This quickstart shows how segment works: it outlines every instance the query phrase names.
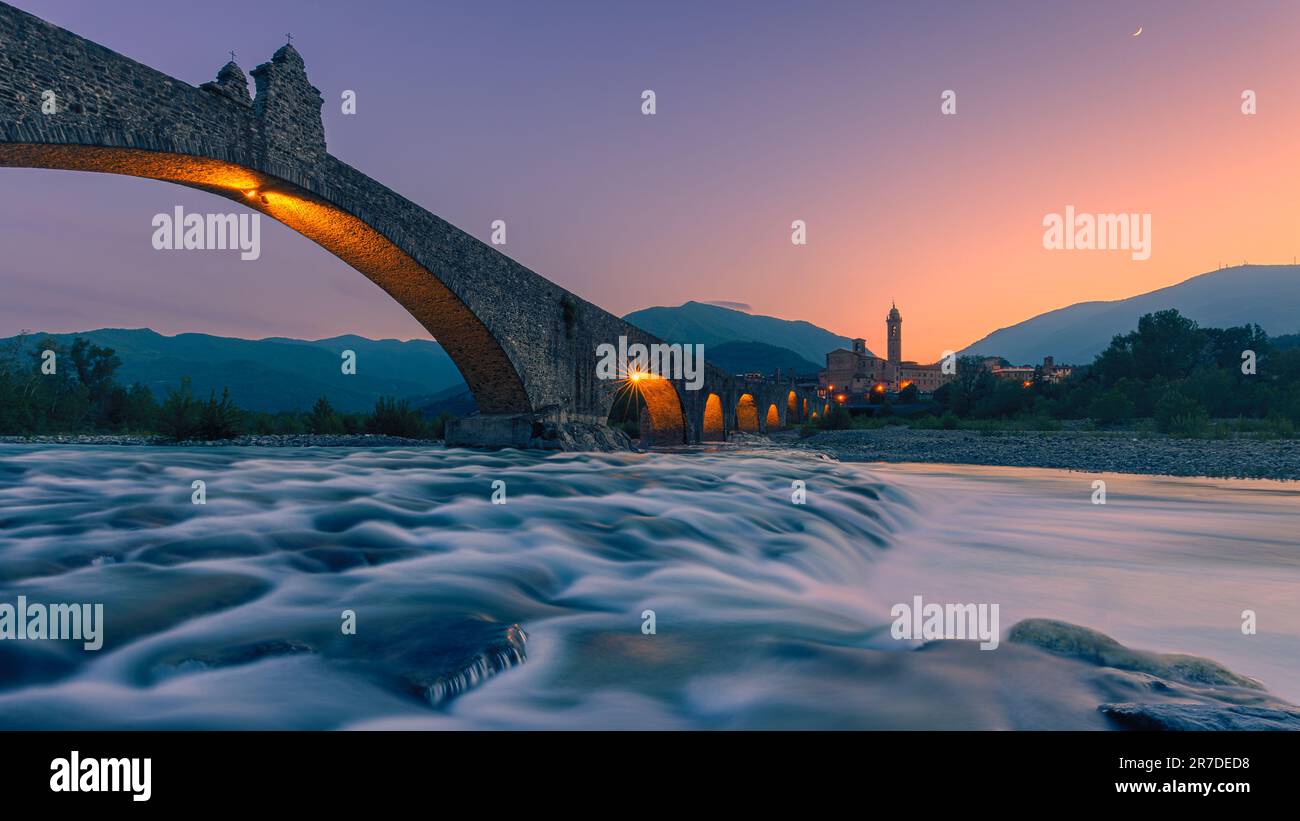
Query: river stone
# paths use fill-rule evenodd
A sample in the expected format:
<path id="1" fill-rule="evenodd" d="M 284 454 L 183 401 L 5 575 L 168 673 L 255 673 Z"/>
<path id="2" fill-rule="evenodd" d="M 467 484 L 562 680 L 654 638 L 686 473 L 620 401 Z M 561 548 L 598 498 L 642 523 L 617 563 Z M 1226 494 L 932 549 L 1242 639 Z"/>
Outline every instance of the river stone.
<path id="1" fill-rule="evenodd" d="M 1255 731 L 1300 731 L 1300 711 L 1248 706 L 1223 706 L 1195 703 L 1171 703 L 1149 704 L 1121 703 L 1100 705 L 1099 711 L 1124 728 L 1135 730 L 1197 731 L 1214 730 Z"/>
<path id="2" fill-rule="evenodd" d="M 1216 662 L 1205 658 L 1179 654 L 1162 654 L 1125 647 L 1112 638 L 1094 630 L 1060 621 L 1045 619 L 1025 619 L 1012 626 L 1007 641 L 1032 645 L 1051 653 L 1098 665 L 1150 674 L 1168 680 L 1201 686 L 1231 686 L 1265 690 L 1260 682 L 1234 673 Z"/>

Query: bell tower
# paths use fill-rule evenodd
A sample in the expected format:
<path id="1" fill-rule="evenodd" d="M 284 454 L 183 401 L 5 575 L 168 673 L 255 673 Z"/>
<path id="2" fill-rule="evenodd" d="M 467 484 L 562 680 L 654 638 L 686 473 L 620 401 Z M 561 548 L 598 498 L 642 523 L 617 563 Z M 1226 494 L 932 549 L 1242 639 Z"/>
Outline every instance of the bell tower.
<path id="1" fill-rule="evenodd" d="M 896 306 L 892 305 L 891 310 L 886 318 L 887 330 L 887 357 L 889 362 L 896 365 L 901 363 L 901 315 Z"/>

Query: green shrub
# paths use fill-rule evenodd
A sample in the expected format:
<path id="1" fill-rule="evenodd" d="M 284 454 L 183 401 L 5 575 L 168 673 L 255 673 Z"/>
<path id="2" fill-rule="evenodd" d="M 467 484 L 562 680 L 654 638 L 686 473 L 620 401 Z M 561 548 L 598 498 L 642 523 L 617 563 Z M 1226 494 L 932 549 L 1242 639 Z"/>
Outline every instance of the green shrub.
<path id="1" fill-rule="evenodd" d="M 1091 418 L 1100 424 L 1114 424 L 1131 418 L 1135 415 L 1136 409 L 1134 405 L 1123 392 L 1113 387 L 1098 395 L 1091 403 L 1088 412 Z"/>
<path id="2" fill-rule="evenodd" d="M 1206 438 L 1210 431 L 1210 420 L 1204 409 L 1194 412 L 1177 416 L 1170 421 L 1168 433 L 1172 436 L 1182 438 Z"/>
<path id="3" fill-rule="evenodd" d="M 200 438 L 207 440 L 231 439 L 240 433 L 243 419 L 243 412 L 231 402 L 228 388 L 223 388 L 221 399 L 217 401 L 214 391 L 210 396 L 209 400 L 201 406 L 198 413 L 197 434 Z"/>
<path id="4" fill-rule="evenodd" d="M 1296 434 L 1296 428 L 1290 419 L 1275 412 L 1262 420 L 1252 420 L 1256 438 L 1264 439 L 1293 438 Z"/>
<path id="5" fill-rule="evenodd" d="M 1195 432 L 1208 429 L 1209 423 L 1208 413 L 1200 403 L 1175 390 L 1167 390 L 1156 404 L 1153 415 L 1157 430 L 1162 433 L 1173 435 L 1190 436 L 1199 435 Z"/>
<path id="6" fill-rule="evenodd" d="M 311 411 L 306 420 L 306 425 L 309 432 L 316 435 L 333 435 L 345 433 L 345 425 L 343 420 L 334 409 L 326 397 L 322 396 L 316 400 Z"/>
<path id="7" fill-rule="evenodd" d="M 374 411 L 366 423 L 366 429 L 368 433 L 416 439 L 427 437 L 426 423 L 419 412 L 411 408 L 408 399 L 399 400 L 380 396 L 376 403 Z"/>
<path id="8" fill-rule="evenodd" d="M 844 430 L 850 428 L 852 424 L 852 418 L 847 409 L 836 403 L 819 421 L 819 427 L 826 430 Z"/>
<path id="9" fill-rule="evenodd" d="M 177 441 L 187 440 L 195 437 L 198 431 L 200 410 L 198 402 L 192 397 L 190 377 L 183 377 L 178 388 L 170 390 L 160 409 L 158 428 L 160 433 Z"/>

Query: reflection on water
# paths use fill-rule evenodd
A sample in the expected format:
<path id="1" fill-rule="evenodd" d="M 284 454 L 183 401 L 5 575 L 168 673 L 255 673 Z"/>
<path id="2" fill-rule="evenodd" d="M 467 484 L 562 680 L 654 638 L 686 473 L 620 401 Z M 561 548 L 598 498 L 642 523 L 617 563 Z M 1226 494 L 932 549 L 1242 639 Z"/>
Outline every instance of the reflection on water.
<path id="1" fill-rule="evenodd" d="M 1090 505 L 1092 476 L 1018 469 L 856 465 L 782 451 L 593 455 L 421 450 L 0 447 L 0 600 L 104 602 L 105 649 L 88 654 L 76 642 L 0 641 L 0 727 L 65 727 L 1103 727 L 1096 704 L 1121 698 L 1080 664 L 1006 642 L 990 653 L 957 641 L 916 651 L 889 638 L 889 606 L 904 601 L 998 602 L 1004 631 L 1022 617 L 1047 616 L 1098 628 L 1133 646 L 1211 656 L 1293 700 L 1300 699 L 1300 557 L 1296 545 L 1297 489 L 1279 483 L 1108 477 L 1108 505 Z M 1260 635 L 1240 635 L 1243 609 L 1259 612 Z M 791 481 L 807 482 L 807 505 L 791 504 Z M 191 505 L 191 482 L 206 481 L 207 505 Z M 491 504 L 492 482 L 506 481 L 506 505 Z M 655 610 L 657 634 L 642 635 L 642 612 Z M 345 609 L 356 613 L 356 635 L 340 630 Z"/>

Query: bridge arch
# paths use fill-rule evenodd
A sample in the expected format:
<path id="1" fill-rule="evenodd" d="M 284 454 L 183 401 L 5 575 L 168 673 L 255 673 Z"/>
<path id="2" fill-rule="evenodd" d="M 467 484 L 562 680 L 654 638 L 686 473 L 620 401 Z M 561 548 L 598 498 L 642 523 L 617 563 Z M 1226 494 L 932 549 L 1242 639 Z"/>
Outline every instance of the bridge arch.
<path id="1" fill-rule="evenodd" d="M 686 422 L 680 397 L 676 388 L 671 380 L 648 376 L 633 383 L 644 402 L 640 418 L 641 440 L 644 445 L 661 446 L 680 445 L 686 443 Z"/>
<path id="2" fill-rule="evenodd" d="M 724 413 L 720 396 L 716 393 L 710 392 L 706 398 L 700 437 L 702 441 L 726 441 Z"/>
<path id="3" fill-rule="evenodd" d="M 739 431 L 757 433 L 759 428 L 758 408 L 753 394 L 747 392 L 741 394 L 737 401 L 736 408 L 736 420 L 735 429 Z"/>
<path id="4" fill-rule="evenodd" d="M 458 368 L 484 413 L 524 412 L 531 408 L 520 371 L 484 321 L 443 283 L 439 276 L 352 212 L 285 180 L 236 163 L 188 155 L 178 148 L 146 150 L 78 145 L 47 145 L 0 143 L 0 166 L 85 171 L 139 177 L 173 183 L 213 193 L 268 216 L 308 238 L 371 280 L 398 302 L 438 340 Z"/>
<path id="5" fill-rule="evenodd" d="M 770 403 L 767 410 L 765 418 L 765 427 L 766 431 L 770 431 L 779 430 L 782 426 L 780 412 L 776 403 Z"/>
<path id="6" fill-rule="evenodd" d="M 603 345 L 659 343 L 653 336 L 569 292 L 328 153 L 321 116 L 323 96 L 308 80 L 302 56 L 289 44 L 251 72 L 257 92 L 251 96 L 244 72 L 232 62 L 199 88 L 155 70 L 0 1 L 0 50 L 6 64 L 0 96 L 0 167 L 44 168 L 115 174 L 159 180 L 216 194 L 278 221 L 310 239 L 376 283 L 418 320 L 444 347 L 474 394 L 480 413 L 448 426 L 448 443 L 486 446 L 555 447 L 557 442 L 582 443 L 581 426 L 603 425 L 622 384 L 601 375 L 598 352 Z M 656 430 L 666 427 L 698 439 L 697 429 L 685 425 L 676 383 L 650 389 Z M 704 389 L 731 397 L 731 377 L 706 363 Z M 43 112 L 44 90 L 56 89 L 57 112 Z M 691 420 L 697 419 L 698 401 L 690 399 Z"/>

